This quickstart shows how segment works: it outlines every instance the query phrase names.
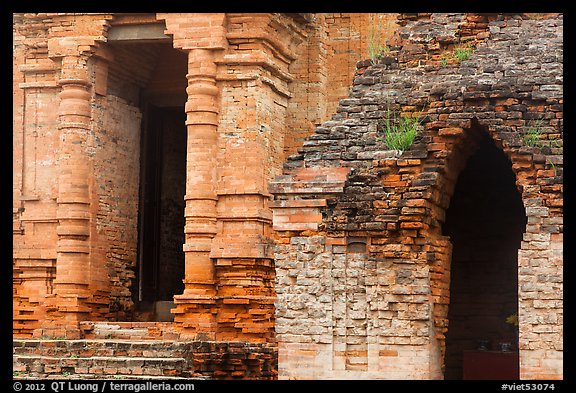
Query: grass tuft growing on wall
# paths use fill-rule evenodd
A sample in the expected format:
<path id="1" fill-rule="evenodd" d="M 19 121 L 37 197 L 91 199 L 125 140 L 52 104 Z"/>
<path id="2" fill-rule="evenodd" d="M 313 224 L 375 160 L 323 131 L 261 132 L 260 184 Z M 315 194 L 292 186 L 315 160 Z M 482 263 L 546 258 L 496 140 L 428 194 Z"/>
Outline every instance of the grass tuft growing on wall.
<path id="1" fill-rule="evenodd" d="M 474 51 L 475 47 L 469 43 L 468 44 L 458 45 L 453 51 L 442 54 L 440 60 L 440 65 L 443 67 L 447 66 L 450 60 L 456 60 L 458 64 L 463 61 L 468 60 Z"/>
<path id="2" fill-rule="evenodd" d="M 372 64 L 376 64 L 377 58 L 390 51 L 389 47 L 383 43 L 383 34 L 384 28 L 382 18 L 378 15 L 371 17 L 370 27 L 369 25 L 368 29 L 367 46 L 368 58 L 371 60 Z"/>
<path id="3" fill-rule="evenodd" d="M 538 120 L 530 121 L 526 126 L 522 127 L 522 139 L 527 146 L 532 147 L 542 147 L 541 137 L 542 133 L 542 122 Z"/>
<path id="4" fill-rule="evenodd" d="M 421 119 L 417 117 L 404 115 L 398 116 L 390 110 L 390 106 L 387 106 L 385 118 L 378 122 L 378 131 L 383 137 L 377 139 L 384 144 L 387 149 L 403 151 L 407 150 L 413 143 L 419 132 L 421 124 Z"/>
<path id="5" fill-rule="evenodd" d="M 396 150 L 405 151 L 412 145 L 419 131 L 420 120 L 414 117 L 400 116 L 400 117 L 391 122 L 388 118 L 383 129 L 384 136 L 383 141 L 386 147 L 391 150 Z"/>

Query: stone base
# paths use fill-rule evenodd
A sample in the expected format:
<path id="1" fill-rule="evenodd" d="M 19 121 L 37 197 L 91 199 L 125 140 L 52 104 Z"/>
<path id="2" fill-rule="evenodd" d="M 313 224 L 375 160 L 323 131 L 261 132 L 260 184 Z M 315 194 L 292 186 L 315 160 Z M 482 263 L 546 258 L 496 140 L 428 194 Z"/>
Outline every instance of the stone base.
<path id="1" fill-rule="evenodd" d="M 245 342 L 173 341 L 150 340 L 146 341 L 130 341 L 114 339 L 97 339 L 93 340 L 13 340 L 13 367 L 15 379 L 110 379 L 114 378 L 129 379 L 177 378 L 196 379 L 256 379 L 269 380 L 277 378 L 277 348 L 269 344 L 256 344 Z"/>

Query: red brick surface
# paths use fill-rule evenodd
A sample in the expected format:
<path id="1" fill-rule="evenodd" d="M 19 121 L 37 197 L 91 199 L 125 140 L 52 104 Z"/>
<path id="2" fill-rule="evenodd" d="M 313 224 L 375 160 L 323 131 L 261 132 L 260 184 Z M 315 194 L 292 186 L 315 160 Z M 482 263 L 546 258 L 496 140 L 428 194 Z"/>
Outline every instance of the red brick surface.
<path id="1" fill-rule="evenodd" d="M 451 244 L 440 231 L 460 171 L 478 144 L 475 131 L 487 133 L 510 160 L 528 220 L 518 255 L 521 378 L 561 378 L 563 150 L 562 52 L 556 49 L 563 22 L 561 15 L 487 14 L 283 14 L 203 13 L 116 14 L 14 13 L 13 239 L 13 330 L 15 337 L 78 339 L 96 334 L 96 321 L 131 323 L 128 335 L 212 342 L 193 361 L 214 378 L 276 378 L 275 363 L 267 348 L 279 341 L 280 377 L 441 378 L 450 291 Z M 139 196 L 142 128 L 149 114 L 143 103 L 181 107 L 185 115 L 186 148 L 183 240 L 183 292 L 175 295 L 174 324 L 139 325 L 135 321 L 137 312 Z M 402 155 L 380 148 L 378 124 L 388 110 L 424 117 L 422 139 Z M 161 24 L 166 37 L 121 43 L 109 39 L 109 31 L 118 27 L 142 29 Z M 389 50 L 376 62 L 366 59 L 369 33 L 379 19 Z M 537 146 L 527 146 L 521 134 L 538 119 L 543 131 Z M 475 49 L 471 59 L 460 62 L 453 53 L 467 43 Z M 78 373 L 103 373 L 107 364 L 78 365 Z M 47 373 L 63 372 L 60 359 L 46 363 Z M 236 341 L 260 345 L 256 359 Z M 144 365 L 134 365 L 134 373 L 144 374 Z M 378 326 L 367 324 L 375 312 Z M 333 303 L 333 318 L 324 312 Z M 329 282 L 334 293 L 322 293 Z M 224 352 L 237 354 L 224 360 Z"/>

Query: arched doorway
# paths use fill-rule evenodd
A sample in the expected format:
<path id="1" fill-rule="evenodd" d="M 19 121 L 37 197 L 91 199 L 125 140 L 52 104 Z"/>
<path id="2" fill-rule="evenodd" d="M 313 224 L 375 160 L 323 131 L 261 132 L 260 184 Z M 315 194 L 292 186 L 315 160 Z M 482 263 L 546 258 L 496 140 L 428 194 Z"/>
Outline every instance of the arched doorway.
<path id="1" fill-rule="evenodd" d="M 508 317 L 518 313 L 518 253 L 526 224 L 526 214 L 521 196 L 516 186 L 516 177 L 509 159 L 484 130 L 480 132 L 482 136 L 477 150 L 468 159 L 458 178 L 443 227 L 443 234 L 449 236 L 453 246 L 451 263 L 450 300 L 448 315 L 448 331 L 446 335 L 445 370 L 445 379 L 461 379 L 465 377 L 464 357 L 474 356 L 473 352 L 485 345 L 487 351 L 479 355 L 508 356 L 504 362 L 510 365 L 509 379 L 518 378 L 517 343 L 517 326 L 507 322 Z M 510 342 L 512 355 L 501 355 L 502 346 Z M 486 376 L 490 379 L 490 370 L 486 370 Z"/>

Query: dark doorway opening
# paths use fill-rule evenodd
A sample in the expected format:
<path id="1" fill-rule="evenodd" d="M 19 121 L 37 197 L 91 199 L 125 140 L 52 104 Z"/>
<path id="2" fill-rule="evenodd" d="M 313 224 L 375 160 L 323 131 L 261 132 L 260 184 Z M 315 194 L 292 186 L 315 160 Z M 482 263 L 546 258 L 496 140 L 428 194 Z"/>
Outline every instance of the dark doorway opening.
<path id="1" fill-rule="evenodd" d="M 487 133 L 482 131 L 484 136 L 477 151 L 469 158 L 464 169 L 460 174 L 446 216 L 443 232 L 449 237 L 453 246 L 451 268 L 450 301 L 448 316 L 449 323 L 446 338 L 445 369 L 445 379 L 465 379 L 464 358 L 469 359 L 485 345 L 487 350 L 478 356 L 493 354 L 496 358 L 508 356 L 503 364 L 508 362 L 510 370 L 501 370 L 510 379 L 519 379 L 517 357 L 501 354 L 502 349 L 508 349 L 506 343 L 511 343 L 510 353 L 517 351 L 517 326 L 506 322 L 508 317 L 518 312 L 518 253 L 526 224 L 525 210 L 521 196 L 516 186 L 516 178 L 509 160 L 502 150 L 497 147 Z M 491 371 L 487 369 L 485 376 L 490 379 Z M 496 361 L 489 361 L 493 366 Z"/>
<path id="2" fill-rule="evenodd" d="M 183 293 L 184 288 L 183 280 L 185 267 L 183 247 L 184 241 L 184 198 L 186 186 L 186 156 L 187 132 L 185 122 L 185 112 L 183 107 L 163 107 L 147 104 L 144 113 L 142 136 L 139 245 L 138 294 L 137 310 L 142 315 L 149 313 L 152 320 L 170 320 L 169 308 L 172 303 L 174 295 Z M 168 308 L 160 312 L 158 308 Z"/>

